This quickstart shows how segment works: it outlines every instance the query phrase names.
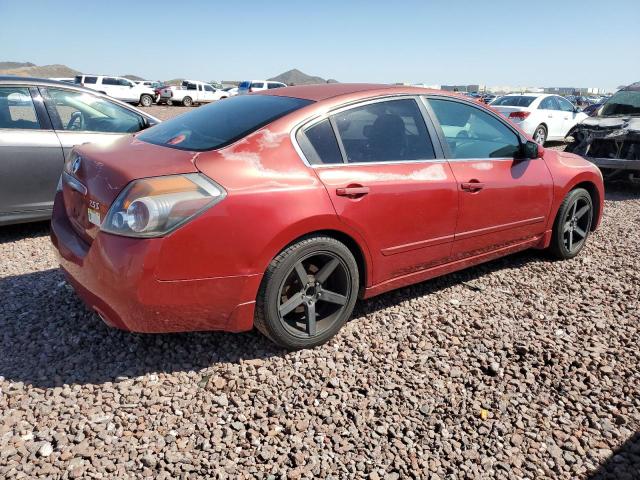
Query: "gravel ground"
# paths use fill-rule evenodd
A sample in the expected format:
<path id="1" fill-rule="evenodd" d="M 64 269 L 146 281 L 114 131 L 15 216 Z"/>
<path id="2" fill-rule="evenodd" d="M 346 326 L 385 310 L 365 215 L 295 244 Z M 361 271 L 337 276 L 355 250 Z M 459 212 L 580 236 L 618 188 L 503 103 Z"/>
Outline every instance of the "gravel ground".
<path id="1" fill-rule="evenodd" d="M 0 478 L 334 478 L 396 479 L 401 478 L 602 478 L 640 479 L 640 373 L 638 367 L 640 275 L 640 187 L 617 184 L 608 186 L 605 220 L 580 256 L 567 262 L 552 262 L 540 252 L 526 252 L 358 303 L 353 318 L 329 345 L 290 354 L 277 348 L 257 334 L 213 334 L 131 335 L 109 328 L 83 306 L 57 270 L 46 223 L 0 228 Z"/>

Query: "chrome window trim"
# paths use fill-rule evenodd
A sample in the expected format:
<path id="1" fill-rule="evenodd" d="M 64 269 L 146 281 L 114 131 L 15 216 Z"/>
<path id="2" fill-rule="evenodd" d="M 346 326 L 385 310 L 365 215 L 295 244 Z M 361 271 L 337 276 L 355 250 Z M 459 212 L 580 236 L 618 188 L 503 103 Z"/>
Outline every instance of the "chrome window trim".
<path id="1" fill-rule="evenodd" d="M 329 110 L 328 111 L 303 120 L 296 124 L 292 129 L 290 133 L 290 140 L 297 153 L 305 165 L 311 168 L 330 168 L 354 166 L 377 165 L 392 165 L 405 164 L 428 163 L 443 163 L 447 160 L 443 158 L 393 161 L 365 162 L 347 162 L 336 164 L 311 164 L 307 159 L 297 141 L 296 137 L 298 132 L 303 129 L 309 128 L 333 115 L 348 110 L 359 107 L 391 100 L 414 99 L 419 109 L 421 100 L 419 94 L 390 94 L 367 99 L 356 100 Z M 438 155 L 434 144 L 433 145 L 435 154 Z M 340 139 L 336 139 L 340 145 Z M 432 145 L 435 139 L 431 139 Z"/>

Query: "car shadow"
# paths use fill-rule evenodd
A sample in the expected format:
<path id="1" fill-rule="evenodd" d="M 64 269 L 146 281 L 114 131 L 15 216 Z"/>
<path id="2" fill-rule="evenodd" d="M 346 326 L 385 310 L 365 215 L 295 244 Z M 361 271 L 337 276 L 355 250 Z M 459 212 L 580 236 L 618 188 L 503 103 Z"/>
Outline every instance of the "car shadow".
<path id="1" fill-rule="evenodd" d="M 28 223 L 3 226 L 0 226 L 0 244 L 8 243 L 18 241 L 27 238 L 35 238 L 49 235 L 49 228 L 50 224 L 47 220 L 42 222 Z"/>
<path id="2" fill-rule="evenodd" d="M 624 479 L 633 480 L 640 478 L 640 432 L 636 432 L 618 449 L 606 460 L 601 464 L 597 470 L 587 477 L 588 480 L 620 480 Z"/>
<path id="3" fill-rule="evenodd" d="M 0 278 L 0 351 L 0 377 L 13 381 L 26 383 L 37 387 L 46 388 L 70 384 L 97 384 L 116 381 L 121 377 L 136 377 L 150 373 L 203 370 L 215 364 L 231 363 L 287 355 L 286 350 L 278 347 L 255 331 L 237 334 L 217 332 L 207 332 L 172 334 L 135 334 L 108 327 L 92 312 L 87 309 L 56 268 L 32 273 Z M 517 268 L 534 259 L 540 261 L 540 252 L 525 252 L 378 296 L 372 299 L 358 302 L 352 318 L 356 319 L 373 312 L 465 282 L 502 268 Z"/>

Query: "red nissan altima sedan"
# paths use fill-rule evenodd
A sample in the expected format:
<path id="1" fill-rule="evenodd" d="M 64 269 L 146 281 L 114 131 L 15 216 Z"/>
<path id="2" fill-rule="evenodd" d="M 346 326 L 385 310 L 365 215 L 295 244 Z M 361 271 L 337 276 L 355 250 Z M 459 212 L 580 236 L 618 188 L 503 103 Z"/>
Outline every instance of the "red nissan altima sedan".
<path id="1" fill-rule="evenodd" d="M 51 235 L 64 272 L 80 296 L 109 325 L 134 332 L 170 332 L 204 330 L 247 331 L 255 326 L 275 343 L 292 349 L 316 346 L 332 338 L 350 316 L 357 298 L 364 298 L 529 248 L 546 249 L 565 260 L 578 254 L 602 216 L 604 191 L 600 170 L 578 156 L 541 148 L 505 119 L 483 105 L 459 96 L 412 87 L 335 84 L 284 88 L 231 98 L 180 116 L 106 147 L 91 144 L 78 147 L 68 157 L 56 196 Z"/>

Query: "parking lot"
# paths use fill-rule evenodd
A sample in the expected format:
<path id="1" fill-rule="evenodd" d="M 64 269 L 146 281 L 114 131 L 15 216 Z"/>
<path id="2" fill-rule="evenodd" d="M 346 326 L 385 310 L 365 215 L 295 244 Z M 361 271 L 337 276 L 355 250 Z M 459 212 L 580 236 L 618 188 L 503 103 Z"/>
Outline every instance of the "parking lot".
<path id="1" fill-rule="evenodd" d="M 526 252 L 358 303 L 353 320 L 328 345 L 288 354 L 257 334 L 219 334 L 136 335 L 108 328 L 83 305 L 58 271 L 45 223 L 0 228 L 0 475 L 4 478 L 147 478 L 341 478 L 637 478 L 640 473 L 640 392 L 638 314 L 640 291 L 640 189 L 627 183 L 608 184 L 604 221 L 581 255 L 567 262 L 553 262 L 540 252 Z M 154 106 L 144 110 L 163 119 L 190 109 Z"/>

